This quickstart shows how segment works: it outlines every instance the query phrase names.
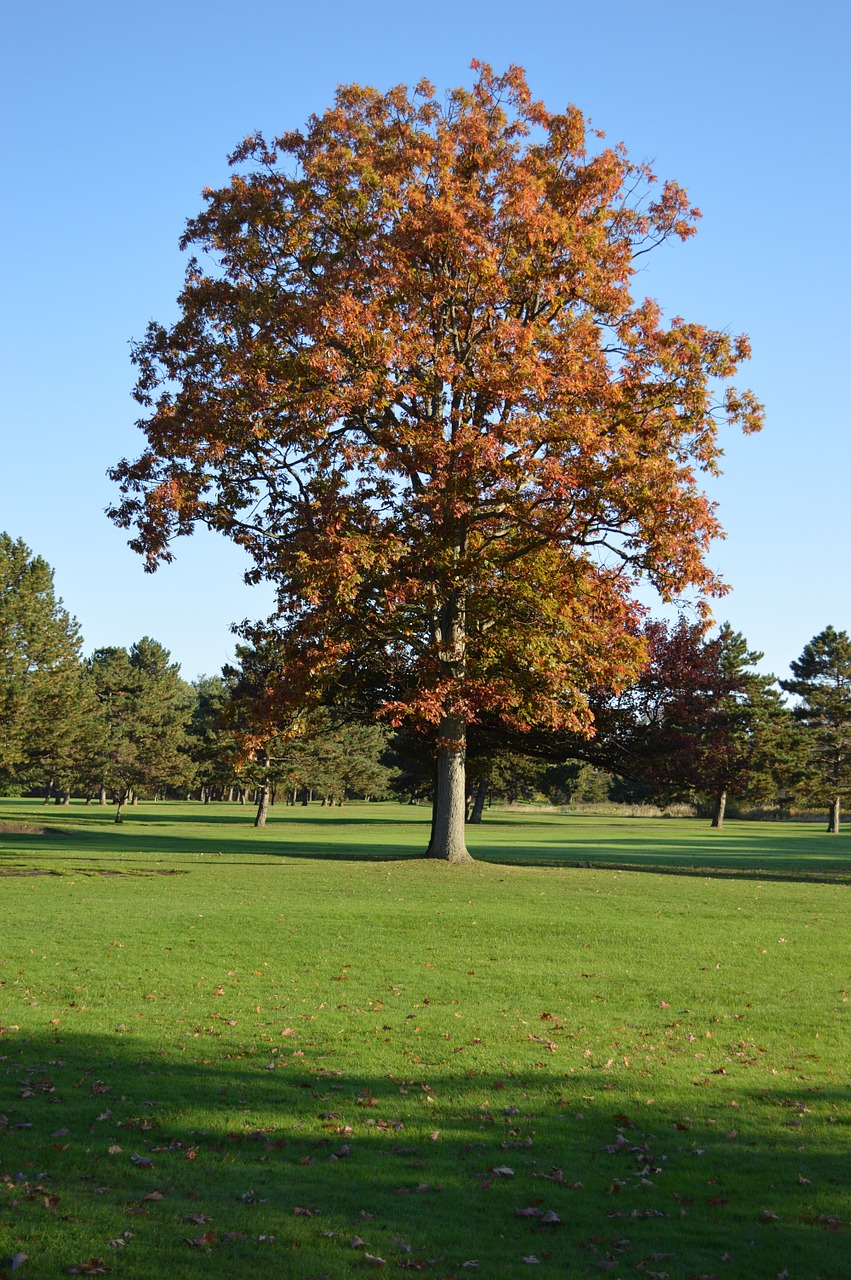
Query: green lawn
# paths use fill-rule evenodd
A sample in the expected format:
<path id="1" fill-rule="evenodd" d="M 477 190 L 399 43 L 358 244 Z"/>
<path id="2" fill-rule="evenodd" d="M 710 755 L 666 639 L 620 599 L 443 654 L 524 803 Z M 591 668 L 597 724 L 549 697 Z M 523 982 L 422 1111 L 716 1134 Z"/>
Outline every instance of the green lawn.
<path id="1" fill-rule="evenodd" d="M 145 805 L 115 828 L 108 810 L 1 801 L 0 820 L 55 828 L 40 835 L 0 831 L 0 1179 L 0 1274 L 48 1280 L 88 1262 L 119 1277 L 356 1277 L 375 1270 L 437 1277 L 551 1275 L 774 1277 L 807 1280 L 851 1275 L 849 1040 L 851 834 L 828 838 L 820 826 L 732 823 L 720 834 L 693 820 L 593 818 L 492 813 L 469 836 L 477 864 L 456 869 L 418 858 L 428 833 L 428 811 L 390 805 L 277 810 L 264 832 L 238 806 Z"/>

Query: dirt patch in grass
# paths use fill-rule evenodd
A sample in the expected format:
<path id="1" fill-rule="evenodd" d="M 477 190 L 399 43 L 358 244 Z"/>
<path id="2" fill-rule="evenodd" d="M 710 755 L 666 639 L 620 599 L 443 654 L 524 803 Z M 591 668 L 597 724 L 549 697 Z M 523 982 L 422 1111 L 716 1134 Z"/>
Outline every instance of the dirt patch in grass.
<path id="1" fill-rule="evenodd" d="M 0 877 L 23 876 L 40 876 L 45 875 L 56 876 L 60 876 L 64 873 L 54 870 L 49 870 L 26 868 L 8 868 L 0 869 Z"/>
<path id="2" fill-rule="evenodd" d="M 0 821 L 0 835 L 5 834 L 14 834 L 37 835 L 39 836 L 61 834 L 54 828 L 21 822 L 9 821 Z"/>
<path id="3" fill-rule="evenodd" d="M 190 874 L 186 870 L 172 869 L 157 869 L 153 870 L 143 869 L 117 870 L 77 868 L 73 871 L 75 875 L 97 875 L 107 878 L 119 877 L 124 878 L 151 876 L 177 876 Z"/>

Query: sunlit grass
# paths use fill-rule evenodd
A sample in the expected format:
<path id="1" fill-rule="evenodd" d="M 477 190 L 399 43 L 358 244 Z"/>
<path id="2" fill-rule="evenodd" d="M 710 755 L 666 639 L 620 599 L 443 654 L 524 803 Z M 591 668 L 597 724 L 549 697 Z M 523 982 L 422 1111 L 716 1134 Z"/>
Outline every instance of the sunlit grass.
<path id="1" fill-rule="evenodd" d="M 840 1277 L 848 1274 L 848 1048 L 849 928 L 846 843 L 815 828 L 733 824 L 720 835 L 693 821 L 491 814 L 469 837 L 474 852 L 493 860 L 455 869 L 414 857 L 427 838 L 427 811 L 392 805 L 277 811 L 268 829 L 255 832 L 237 806 L 144 806 L 118 828 L 97 808 L 55 809 L 4 801 L 0 817 L 66 829 L 64 834 L 0 834 L 3 910 L 0 956 L 0 1110 L 7 1117 L 0 1136 L 0 1263 L 24 1252 L 23 1277 L 52 1277 L 97 1258 L 117 1277 L 222 1276 L 344 1277 L 379 1268 L 365 1254 L 438 1277 L 522 1275 L 535 1256 L 542 1273 L 693 1276 Z"/>

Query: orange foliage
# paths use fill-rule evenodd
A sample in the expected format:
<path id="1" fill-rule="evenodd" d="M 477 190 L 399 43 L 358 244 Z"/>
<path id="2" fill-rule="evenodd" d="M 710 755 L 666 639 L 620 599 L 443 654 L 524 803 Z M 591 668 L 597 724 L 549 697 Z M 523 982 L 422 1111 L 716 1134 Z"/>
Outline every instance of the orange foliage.
<path id="1" fill-rule="evenodd" d="M 112 513 L 153 567 L 172 556 L 171 541 L 200 521 L 234 539 L 254 557 L 253 575 L 277 584 L 285 676 L 277 702 L 371 669 L 387 716 L 438 722 L 496 710 L 510 722 L 591 730 L 584 689 L 627 683 L 644 661 L 633 585 L 645 577 L 668 599 L 692 586 L 703 598 L 723 590 L 704 559 L 719 526 L 698 475 L 718 469 L 720 420 L 758 430 L 762 410 L 751 394 L 723 386 L 749 354 L 748 342 L 678 318 L 666 323 L 655 301 L 632 295 L 639 256 L 668 239 L 691 237 L 698 215 L 681 188 L 591 137 L 577 108 L 554 114 L 532 99 L 520 68 L 501 74 L 475 63 L 475 83 L 440 100 L 425 80 L 412 91 L 343 86 L 330 110 L 270 142 L 255 134 L 236 149 L 231 184 L 205 192 L 206 208 L 188 223 L 182 244 L 194 250 L 174 327 L 151 326 L 135 350 L 147 450 L 113 469 L 124 496 Z"/>

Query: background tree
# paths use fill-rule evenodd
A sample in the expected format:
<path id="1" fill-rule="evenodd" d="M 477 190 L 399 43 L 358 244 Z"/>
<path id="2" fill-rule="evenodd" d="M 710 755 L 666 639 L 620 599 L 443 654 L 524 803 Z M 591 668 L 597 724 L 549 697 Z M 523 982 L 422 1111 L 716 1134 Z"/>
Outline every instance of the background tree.
<path id="1" fill-rule="evenodd" d="M 101 763 L 103 785 L 113 792 L 118 802 L 115 821 L 120 823 L 124 804 L 142 789 L 155 793 L 168 786 L 188 786 L 194 776 L 187 731 L 194 701 L 192 688 L 180 679 L 178 665 L 170 663 L 170 654 L 162 645 L 148 637 L 144 637 L 128 651 L 120 646 L 96 650 L 90 661 L 90 674 L 99 705 L 103 736 Z"/>
<path id="2" fill-rule="evenodd" d="M 44 559 L 33 554 L 23 542 L 0 533 L 0 779 L 30 785 L 45 785 L 47 796 L 55 787 L 66 794 L 74 774 L 86 728 L 88 707 L 82 683 L 83 668 L 78 625 L 55 596 L 52 571 Z"/>
<path id="3" fill-rule="evenodd" d="M 452 90 L 441 106 L 426 81 L 413 91 L 343 87 L 330 110 L 268 143 L 259 134 L 246 139 L 231 158 L 236 170 L 229 187 L 206 193 L 206 209 L 189 223 L 182 242 L 208 256 L 190 261 L 175 326 L 152 325 L 135 351 L 148 447 L 139 460 L 113 469 L 124 497 L 112 513 L 153 567 L 172 556 L 171 540 L 201 522 L 236 540 L 255 560 L 250 576 L 275 582 L 283 625 L 278 700 L 284 704 L 356 684 L 361 672 L 388 671 L 382 714 L 435 725 L 437 763 L 431 854 L 464 861 L 466 727 L 487 711 L 511 723 L 591 730 L 585 688 L 627 684 L 644 661 L 632 592 L 636 579 L 648 578 L 666 599 L 692 585 L 702 594 L 718 588 L 703 556 L 719 525 L 696 474 L 717 469 L 717 418 L 757 429 L 762 413 L 750 394 L 712 392 L 749 355 L 748 342 L 680 319 L 664 324 L 656 303 L 630 295 L 638 259 L 667 239 L 690 237 L 697 215 L 676 183 L 653 187 L 654 175 L 616 146 L 589 153 L 585 120 L 575 107 L 553 114 L 531 99 L 523 74 L 476 64 L 473 88 Z"/>
<path id="4" fill-rule="evenodd" d="M 800 700 L 792 712 L 806 731 L 805 745 L 811 763 L 812 779 L 822 794 L 830 797 L 828 833 L 839 833 L 841 800 L 851 781 L 851 640 L 846 633 L 828 626 L 805 646 L 800 658 L 790 664 L 793 678 L 780 681 L 782 688 Z"/>
<path id="5" fill-rule="evenodd" d="M 763 655 L 749 650 L 744 637 L 725 623 L 714 637 L 706 634 L 705 625 L 681 619 L 673 626 L 660 622 L 648 622 L 642 630 L 648 647 L 648 664 L 636 682 L 620 694 L 595 693 L 592 698 L 598 731 L 589 753 L 614 772 L 648 786 L 659 801 L 709 799 L 714 827 L 722 827 L 729 792 L 741 800 L 774 802 L 779 784 L 773 773 L 773 758 L 783 750 L 792 728 L 773 676 L 752 670 Z"/>
<path id="6" fill-rule="evenodd" d="M 201 787 L 203 801 L 207 803 L 216 796 L 220 798 L 230 791 L 238 780 L 239 762 L 239 747 L 228 720 L 227 712 L 231 692 L 225 679 L 221 675 L 199 677 L 193 684 L 195 692 L 195 702 L 188 726 L 189 750 L 195 766 L 195 783 Z"/>

